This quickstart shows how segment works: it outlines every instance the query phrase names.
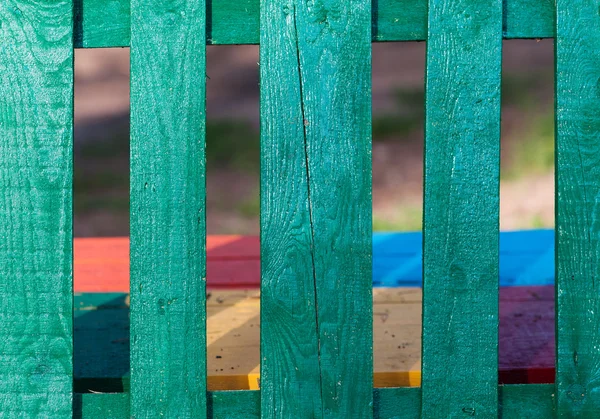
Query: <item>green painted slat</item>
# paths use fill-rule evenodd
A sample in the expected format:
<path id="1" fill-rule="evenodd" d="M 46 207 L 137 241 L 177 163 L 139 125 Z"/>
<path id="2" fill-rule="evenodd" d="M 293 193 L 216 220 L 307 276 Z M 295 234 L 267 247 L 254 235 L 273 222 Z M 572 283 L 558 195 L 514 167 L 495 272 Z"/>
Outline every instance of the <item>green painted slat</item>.
<path id="1" fill-rule="evenodd" d="M 554 411 L 555 398 L 555 386 L 551 384 L 525 384 L 521 385 L 509 385 L 499 386 L 499 412 L 501 418 L 514 419 L 524 418 L 531 419 L 548 419 L 556 417 Z"/>
<path id="2" fill-rule="evenodd" d="M 130 40 L 130 0 L 74 0 L 75 10 L 74 16 L 75 32 L 75 45 L 79 48 L 92 48 L 129 46 Z"/>
<path id="3" fill-rule="evenodd" d="M 336 1 L 327 5 L 279 0 L 263 0 L 261 10 L 261 231 L 262 281 L 261 304 L 261 374 L 262 418 L 296 417 L 372 417 L 372 409 L 371 151 L 371 80 L 370 3 L 366 0 Z"/>
<path id="4" fill-rule="evenodd" d="M 209 392 L 208 399 L 209 406 L 208 413 L 208 418 L 221 419 L 260 419 L 260 391 L 247 391 L 227 391 Z"/>
<path id="5" fill-rule="evenodd" d="M 554 22 L 555 18 L 555 11 L 554 0 L 503 0 L 503 29 L 504 37 L 508 39 L 531 38 L 554 38 L 555 30 Z"/>
<path id="6" fill-rule="evenodd" d="M 75 394 L 73 406 L 73 419 L 130 419 L 129 393 L 108 393 L 104 394 L 96 393 L 90 393 L 88 394 Z"/>
<path id="7" fill-rule="evenodd" d="M 556 242 L 557 280 L 556 295 L 557 327 L 557 411 L 559 417 L 599 417 L 600 408 L 600 335 L 597 330 L 600 319 L 600 283 L 596 283 L 600 261 L 600 166 L 600 93 L 600 19 L 598 3 L 578 0 L 571 1 L 557 0 L 556 50 Z"/>
<path id="8" fill-rule="evenodd" d="M 416 419 L 420 418 L 421 402 L 421 389 L 417 387 L 408 387 L 404 388 L 379 388 L 374 389 L 374 418 L 379 419 Z"/>
<path id="9" fill-rule="evenodd" d="M 423 300 L 422 411 L 425 418 L 461 417 L 467 415 L 497 417 L 498 347 L 499 174 L 501 48 L 502 3 L 498 0 L 429 0 L 429 33 L 427 46 L 424 211 L 424 277 Z"/>
<path id="10" fill-rule="evenodd" d="M 70 417 L 72 405 L 73 348 L 72 341 L 72 154 L 73 124 L 73 21 L 71 0 L 54 0 L 41 3 L 29 0 L 3 0 L 0 4 L 0 178 L 3 202 L 0 216 L 0 416 L 5 417 L 33 417 L 62 418 Z"/>
<path id="11" fill-rule="evenodd" d="M 129 46 L 129 0 L 75 0 L 76 19 L 75 34 L 75 45 L 80 48 L 115 47 Z M 235 2 L 228 0 L 208 0 L 207 5 L 207 44 L 259 44 L 259 0 L 239 0 Z M 422 41 L 426 39 L 427 29 L 427 0 L 378 0 L 372 2 L 372 41 Z M 554 2 L 550 0 L 505 0 L 503 7 L 505 11 L 503 28 L 504 38 L 549 38 L 554 36 Z"/>
<path id="12" fill-rule="evenodd" d="M 206 412 L 205 204 L 205 40 L 200 29 L 205 25 L 205 4 L 203 0 L 132 0 L 131 91 L 131 409 L 131 416 L 137 418 L 153 418 L 161 416 L 183 418 L 204 416 Z"/>
<path id="13" fill-rule="evenodd" d="M 500 405 L 500 417 L 508 419 L 528 418 L 533 419 L 545 419 L 553 417 L 554 399 L 554 385 L 508 385 L 499 387 Z M 374 419 L 420 419 L 421 388 L 377 388 L 373 389 L 374 413 Z M 220 391 L 208 393 L 208 418 L 215 419 L 251 419 L 260 417 L 260 391 Z M 89 419 L 129 419 L 129 394 L 125 393 L 118 394 L 76 394 L 76 410 L 84 413 L 80 416 L 74 416 Z M 108 412 L 102 417 L 100 412 Z"/>

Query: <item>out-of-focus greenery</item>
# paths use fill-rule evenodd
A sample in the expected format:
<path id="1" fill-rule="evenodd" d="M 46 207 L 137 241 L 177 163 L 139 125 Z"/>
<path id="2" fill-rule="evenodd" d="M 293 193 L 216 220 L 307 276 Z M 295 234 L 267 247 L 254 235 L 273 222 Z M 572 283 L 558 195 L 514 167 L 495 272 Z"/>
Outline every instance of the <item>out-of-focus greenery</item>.
<path id="1" fill-rule="evenodd" d="M 504 134 L 502 141 L 503 153 L 501 176 L 503 181 L 516 181 L 526 176 L 548 173 L 554 169 L 554 145 L 553 112 L 549 104 L 540 99 L 539 92 L 552 83 L 551 79 L 537 75 L 504 75 L 502 90 L 502 104 L 528 117 L 521 117 L 516 129 Z M 74 208 L 76 212 L 101 211 L 127 217 L 129 205 L 129 134 L 127 124 L 109 124 L 101 127 L 100 140 L 75 142 Z M 207 134 L 206 155 L 208 174 L 228 172 L 241 173 L 249 179 L 254 192 L 236 200 L 224 200 L 226 206 L 236 205 L 235 208 L 223 208 L 241 219 L 255 219 L 260 216 L 259 183 L 260 161 L 260 134 L 257 126 L 242 120 L 208 120 L 206 127 Z M 424 122 L 424 91 L 422 87 L 399 88 L 394 92 L 395 107 L 386 114 L 374 116 L 372 123 L 373 143 L 421 141 Z M 422 209 L 416 205 L 398 202 L 396 211 L 374 211 L 373 224 L 374 231 L 399 231 L 420 230 L 422 223 Z M 531 228 L 544 226 L 540 216 L 531 216 Z M 220 205 L 218 197 L 214 197 L 213 201 Z"/>

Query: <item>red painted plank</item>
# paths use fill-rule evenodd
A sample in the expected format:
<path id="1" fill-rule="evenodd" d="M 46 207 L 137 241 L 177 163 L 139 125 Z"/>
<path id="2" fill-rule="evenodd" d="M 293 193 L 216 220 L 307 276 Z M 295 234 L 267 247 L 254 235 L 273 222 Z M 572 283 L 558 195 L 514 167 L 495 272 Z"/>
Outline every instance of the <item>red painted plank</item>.
<path id="1" fill-rule="evenodd" d="M 129 292 L 129 238 L 74 238 L 74 291 L 79 293 L 90 292 Z M 260 245 L 259 238 L 254 236 L 207 236 L 207 283 L 210 288 L 254 288 L 260 286 Z"/>

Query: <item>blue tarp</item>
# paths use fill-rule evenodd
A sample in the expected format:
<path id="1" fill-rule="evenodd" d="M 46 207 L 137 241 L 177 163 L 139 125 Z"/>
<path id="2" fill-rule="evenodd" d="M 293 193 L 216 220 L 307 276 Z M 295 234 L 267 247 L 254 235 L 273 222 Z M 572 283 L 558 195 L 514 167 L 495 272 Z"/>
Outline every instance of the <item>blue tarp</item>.
<path id="1" fill-rule="evenodd" d="M 500 260 L 499 264 L 500 286 L 554 285 L 554 230 L 525 230 L 527 231 L 500 232 Z M 390 287 L 403 286 L 422 286 L 422 233 L 375 233 L 373 237 L 373 280 L 374 286 Z"/>

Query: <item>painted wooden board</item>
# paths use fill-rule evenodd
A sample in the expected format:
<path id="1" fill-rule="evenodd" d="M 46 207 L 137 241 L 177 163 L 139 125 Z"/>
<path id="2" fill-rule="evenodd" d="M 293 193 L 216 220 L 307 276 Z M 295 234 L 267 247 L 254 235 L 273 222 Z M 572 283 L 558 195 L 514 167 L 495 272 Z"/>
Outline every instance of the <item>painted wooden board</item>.
<path id="1" fill-rule="evenodd" d="M 429 15 L 426 74 L 426 122 L 425 127 L 423 289 L 424 294 L 422 415 L 427 418 L 445 418 L 466 416 L 496 417 L 498 413 L 497 375 L 498 354 L 499 196 L 500 122 L 500 95 L 502 44 L 502 2 L 498 0 L 429 0 Z"/>
<path id="2" fill-rule="evenodd" d="M 122 391 L 129 389 L 129 336 L 128 295 L 123 293 L 103 294 L 86 294 L 75 294 L 75 374 L 77 391 Z M 215 290 L 209 292 L 207 301 L 208 377 L 208 390 L 258 389 L 259 385 L 260 363 L 260 303 L 258 290 Z M 552 383 L 554 379 L 554 318 L 553 287 L 513 287 L 500 290 L 500 332 L 499 383 Z M 421 381 L 421 290 L 417 288 L 379 288 L 374 290 L 373 326 L 374 330 L 374 387 L 419 386 Z"/>
<path id="3" fill-rule="evenodd" d="M 135 418 L 176 417 L 181 418 L 202 417 L 206 415 L 206 406 L 205 215 L 205 7 L 205 0 L 132 0 L 131 5 L 131 228 L 131 416 Z"/>
<path id="4" fill-rule="evenodd" d="M 261 0 L 260 86 L 261 90 L 261 356 L 261 414 L 263 418 L 372 417 L 372 303 L 371 252 L 372 248 L 371 143 L 371 2 L 366 0 L 336 0 L 324 3 L 280 0 Z"/>
<path id="5" fill-rule="evenodd" d="M 72 403 L 72 213 L 73 67 L 73 31 L 72 2 L 68 0 L 56 0 L 42 4 L 26 0 L 5 0 L 0 3 L 0 179 L 3 199 L 0 214 L 0 415 L 4 417 L 39 417 L 70 418 Z"/>
<path id="6" fill-rule="evenodd" d="M 130 9 L 129 0 L 77 0 L 75 4 L 75 44 L 78 48 L 127 47 L 130 43 Z M 208 44 L 259 44 L 259 0 L 214 0 L 208 2 L 206 40 Z M 372 38 L 373 42 L 384 41 L 425 41 L 427 33 L 427 0 L 380 0 L 372 2 Z M 554 36 L 554 2 L 550 0 L 504 0 L 503 8 L 504 12 L 503 32 L 504 38 L 550 38 Z"/>
<path id="7" fill-rule="evenodd" d="M 500 396 L 500 418 L 512 419 L 522 417 L 533 419 L 546 419 L 553 416 L 554 386 L 550 385 L 511 385 L 507 386 L 499 386 L 498 392 Z M 374 419 L 414 419 L 420 417 L 420 404 L 421 396 L 419 388 L 387 388 L 373 390 L 374 410 Z M 207 394 L 210 402 L 208 418 L 229 419 L 245 419 L 260 418 L 260 391 L 254 391 L 227 392 L 218 391 Z M 77 399 L 81 404 L 83 415 L 75 415 L 74 418 L 97 419 L 128 419 L 128 393 L 123 394 L 78 394 Z"/>
<path id="8" fill-rule="evenodd" d="M 600 28 L 599 5 L 594 2 L 558 0 L 556 26 L 556 151 L 557 295 L 557 417 L 598 417 L 600 410 L 600 334 L 598 328 L 600 317 L 600 283 L 595 282 L 600 272 L 600 144 L 599 140 L 600 126 Z"/>
<path id="9" fill-rule="evenodd" d="M 75 288 L 77 292 L 129 292 L 129 239 L 125 237 L 117 238 L 75 238 L 74 243 L 74 274 Z M 260 242 L 258 236 L 235 236 L 208 236 L 206 244 L 207 270 L 207 285 L 212 288 L 245 288 L 260 287 Z"/>

